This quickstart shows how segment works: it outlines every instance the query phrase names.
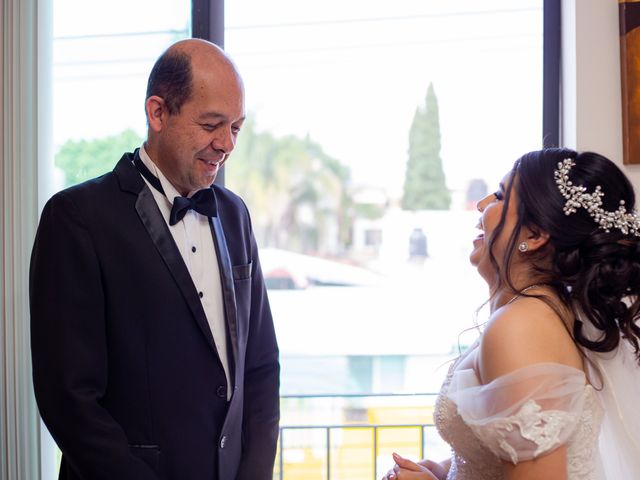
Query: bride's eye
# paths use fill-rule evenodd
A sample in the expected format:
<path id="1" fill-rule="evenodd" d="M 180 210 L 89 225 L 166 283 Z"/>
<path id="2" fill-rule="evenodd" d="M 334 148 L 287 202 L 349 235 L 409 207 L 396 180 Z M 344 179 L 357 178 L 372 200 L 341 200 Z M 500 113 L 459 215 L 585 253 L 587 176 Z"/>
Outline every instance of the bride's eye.
<path id="1" fill-rule="evenodd" d="M 504 193 L 503 195 L 502 191 L 499 190 L 495 192 L 494 193 L 493 195 L 495 196 L 496 200 L 500 201 L 504 199 Z"/>

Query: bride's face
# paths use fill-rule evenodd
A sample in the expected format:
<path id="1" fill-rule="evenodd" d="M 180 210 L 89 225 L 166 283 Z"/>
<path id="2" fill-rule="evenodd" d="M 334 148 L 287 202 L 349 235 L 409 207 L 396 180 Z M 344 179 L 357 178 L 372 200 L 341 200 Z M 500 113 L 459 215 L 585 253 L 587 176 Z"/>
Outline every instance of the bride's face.
<path id="1" fill-rule="evenodd" d="M 473 241 L 473 249 L 470 255 L 470 261 L 478 270 L 480 274 L 488 283 L 495 282 L 496 270 L 490 259 L 489 247 L 493 242 L 493 256 L 501 269 L 509 239 L 517 223 L 517 212 L 518 198 L 516 188 L 511 188 L 508 205 L 505 201 L 506 192 L 509 188 L 512 180 L 510 172 L 502 179 L 498 190 L 479 201 L 477 207 L 481 215 L 478 226 L 481 232 Z M 506 207 L 506 213 L 504 225 L 495 238 L 495 230 L 500 221 L 503 211 Z"/>

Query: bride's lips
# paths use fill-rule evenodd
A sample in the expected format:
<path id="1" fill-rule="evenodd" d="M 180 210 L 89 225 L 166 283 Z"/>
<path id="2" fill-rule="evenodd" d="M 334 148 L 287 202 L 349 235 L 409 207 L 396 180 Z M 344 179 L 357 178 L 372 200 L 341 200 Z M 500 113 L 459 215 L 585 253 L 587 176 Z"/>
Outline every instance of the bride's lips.
<path id="1" fill-rule="evenodd" d="M 477 243 L 481 243 L 484 239 L 484 235 L 483 226 L 481 220 L 479 220 L 476 226 L 480 231 L 476 238 L 474 238 L 473 242 L 474 246 L 477 246 Z"/>

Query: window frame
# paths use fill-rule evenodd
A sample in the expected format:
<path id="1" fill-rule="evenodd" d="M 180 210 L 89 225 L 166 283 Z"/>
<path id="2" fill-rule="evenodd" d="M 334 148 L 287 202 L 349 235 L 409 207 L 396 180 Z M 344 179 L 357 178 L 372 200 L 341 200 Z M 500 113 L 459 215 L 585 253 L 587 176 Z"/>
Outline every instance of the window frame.
<path id="1" fill-rule="evenodd" d="M 224 32 L 225 28 L 224 15 L 224 0 L 192 0 L 191 5 L 191 14 L 192 38 L 197 38 L 210 41 L 215 44 L 224 49 Z M 214 184 L 224 186 L 225 184 L 225 167 L 223 166 L 216 176 Z"/>
<path id="2" fill-rule="evenodd" d="M 560 147 L 560 141 L 561 109 L 560 111 L 561 92 L 561 2 L 554 0 L 544 0 L 543 7 L 543 118 L 542 147 Z"/>

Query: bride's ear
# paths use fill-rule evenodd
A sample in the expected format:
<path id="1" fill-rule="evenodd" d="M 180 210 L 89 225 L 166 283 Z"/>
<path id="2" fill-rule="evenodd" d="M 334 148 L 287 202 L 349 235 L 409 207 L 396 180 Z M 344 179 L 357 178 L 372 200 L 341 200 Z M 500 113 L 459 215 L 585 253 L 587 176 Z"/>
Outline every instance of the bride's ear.
<path id="1" fill-rule="evenodd" d="M 545 246 L 549 242 L 550 238 L 549 233 L 537 228 L 533 228 L 525 227 L 523 230 L 523 235 L 526 243 L 528 247 L 528 251 L 535 251 Z"/>

